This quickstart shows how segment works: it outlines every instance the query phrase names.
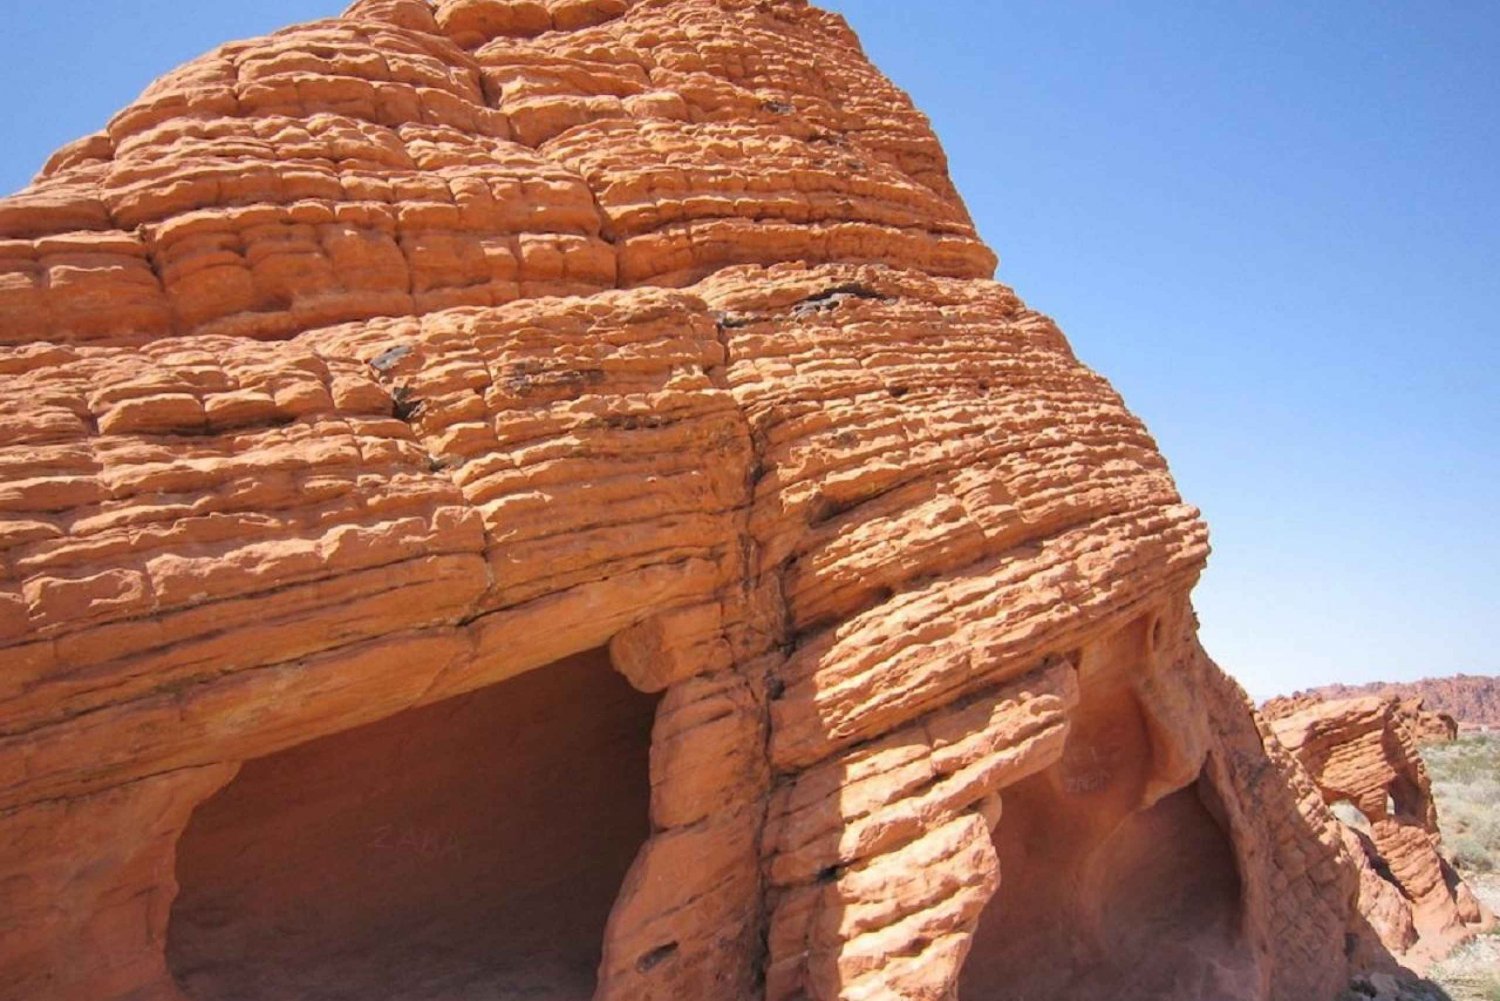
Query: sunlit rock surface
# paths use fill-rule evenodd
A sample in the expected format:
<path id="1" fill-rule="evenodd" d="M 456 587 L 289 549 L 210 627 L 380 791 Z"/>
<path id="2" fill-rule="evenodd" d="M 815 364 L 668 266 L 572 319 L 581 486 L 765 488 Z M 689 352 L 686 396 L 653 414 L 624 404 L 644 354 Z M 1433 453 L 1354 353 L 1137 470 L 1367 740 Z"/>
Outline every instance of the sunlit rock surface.
<path id="1" fill-rule="evenodd" d="M 1389 955 L 1360 910 L 1364 864 L 1306 773 L 1199 648 L 1188 595 L 1208 555 L 1204 524 L 1179 497 L 1153 441 L 1105 381 L 1078 362 L 1055 325 L 997 282 L 925 118 L 867 62 L 843 20 L 792 0 L 364 0 L 341 17 L 226 46 L 162 78 L 99 133 L 59 151 L 33 185 L 0 205 L 0 994 L 29 1001 L 260 1001 L 288 997 L 712 999 L 953 998 L 1316 1000 Z"/>
<path id="2" fill-rule="evenodd" d="M 1270 723 L 1274 733 L 1307 770 L 1330 806 L 1344 804 L 1345 836 L 1354 845 L 1361 872 L 1360 909 L 1368 916 L 1388 949 L 1422 968 L 1448 952 L 1453 946 L 1494 925 L 1494 918 L 1439 852 L 1441 837 L 1429 776 L 1418 749 L 1435 715 L 1421 711 L 1419 702 L 1373 697 L 1268 708 L 1285 710 Z"/>

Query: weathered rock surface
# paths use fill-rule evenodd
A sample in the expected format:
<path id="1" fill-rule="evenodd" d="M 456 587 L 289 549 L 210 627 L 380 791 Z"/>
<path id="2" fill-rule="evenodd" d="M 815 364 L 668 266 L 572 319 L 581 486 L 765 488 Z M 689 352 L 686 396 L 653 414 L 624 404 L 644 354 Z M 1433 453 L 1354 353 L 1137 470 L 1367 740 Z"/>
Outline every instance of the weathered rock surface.
<path id="1" fill-rule="evenodd" d="M 1369 696 L 1392 697 L 1405 701 L 1419 700 L 1424 711 L 1449 717 L 1461 726 L 1500 728 L 1500 676 L 1458 674 L 1450 677 L 1428 678 L 1412 682 L 1377 682 L 1361 685 L 1334 684 L 1300 692 L 1288 698 L 1295 700 L 1307 699 L 1333 701 Z M 1273 699 L 1268 705 L 1269 711 L 1276 712 L 1272 704 L 1281 704 L 1284 699 Z M 1439 722 L 1431 729 L 1435 736 L 1444 725 Z"/>
<path id="2" fill-rule="evenodd" d="M 1379 696 L 1393 705 L 1392 711 L 1419 743 L 1440 743 L 1455 740 L 1459 732 L 1459 725 L 1456 719 L 1448 713 L 1434 711 L 1428 708 L 1424 699 L 1420 697 L 1399 698 L 1387 695 Z M 1348 701 L 1342 698 L 1329 698 L 1318 694 L 1314 691 L 1267 700 L 1261 707 L 1261 714 L 1273 720 L 1320 707 L 1329 703 Z"/>
<path id="3" fill-rule="evenodd" d="M 1198 646 L 1188 595 L 1208 556 L 1204 525 L 1179 497 L 1153 441 L 1104 380 L 1076 361 L 1057 327 L 997 283 L 924 117 L 867 63 L 842 20 L 792 0 L 362 0 L 342 17 L 223 47 L 160 80 L 97 134 L 58 152 L 34 184 L 0 206 L 0 997 L 36 1001 L 165 1001 L 390 994 L 395 954 L 408 998 L 459 998 L 504 989 L 552 999 L 916 998 L 1317 999 L 1390 957 L 1361 910 L 1362 858 L 1303 769 Z"/>
<path id="4" fill-rule="evenodd" d="M 1299 759 L 1330 806 L 1345 804 L 1354 811 L 1346 824 L 1346 836 L 1360 847 L 1355 856 L 1361 865 L 1361 907 L 1389 949 L 1420 966 L 1446 954 L 1455 944 L 1493 925 L 1495 920 L 1439 852 L 1441 839 L 1429 778 L 1419 752 L 1416 705 L 1391 698 L 1368 698 L 1314 703 L 1302 709 L 1287 705 L 1287 713 L 1270 721 L 1275 736 Z"/>
<path id="5" fill-rule="evenodd" d="M 1460 729 L 1458 721 L 1449 713 L 1429 710 L 1422 698 L 1396 699 L 1396 713 L 1401 722 L 1407 727 L 1419 743 L 1443 743 L 1457 739 Z"/>

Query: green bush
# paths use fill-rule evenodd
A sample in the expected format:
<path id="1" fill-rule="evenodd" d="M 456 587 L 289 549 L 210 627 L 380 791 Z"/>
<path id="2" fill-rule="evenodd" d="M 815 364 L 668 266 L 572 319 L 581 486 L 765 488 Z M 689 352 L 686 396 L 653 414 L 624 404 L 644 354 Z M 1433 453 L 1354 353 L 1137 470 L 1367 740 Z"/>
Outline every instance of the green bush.
<path id="1" fill-rule="evenodd" d="M 1446 845 L 1447 854 L 1452 865 L 1461 870 L 1480 873 L 1488 873 L 1494 871 L 1495 867 L 1494 855 L 1491 849 L 1475 839 L 1466 835 L 1449 839 Z"/>
<path id="2" fill-rule="evenodd" d="M 1427 745 L 1422 752 L 1431 778 L 1447 855 L 1455 866 L 1465 871 L 1484 873 L 1500 870 L 1500 735 L 1469 735 L 1447 744 Z"/>

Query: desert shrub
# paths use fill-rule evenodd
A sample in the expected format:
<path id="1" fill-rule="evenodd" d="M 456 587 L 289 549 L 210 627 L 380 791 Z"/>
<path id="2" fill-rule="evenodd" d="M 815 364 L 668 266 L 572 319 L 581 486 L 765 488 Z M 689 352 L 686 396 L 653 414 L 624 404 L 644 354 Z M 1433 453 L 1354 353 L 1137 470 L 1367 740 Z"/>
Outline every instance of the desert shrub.
<path id="1" fill-rule="evenodd" d="M 1491 777 L 1482 778 L 1470 784 L 1469 788 L 1473 798 L 1491 808 L 1500 807 L 1500 777 L 1495 777 L 1492 773 Z"/>
<path id="2" fill-rule="evenodd" d="M 1458 869 L 1481 873 L 1493 872 L 1495 868 L 1495 861 L 1493 851 L 1477 839 L 1466 834 L 1448 839 L 1446 846 L 1449 861 Z"/>
<path id="3" fill-rule="evenodd" d="M 1455 867 L 1472 872 L 1492 872 L 1500 870 L 1500 735 L 1468 735 L 1449 744 L 1428 745 L 1423 752 L 1432 784 L 1447 855 Z"/>

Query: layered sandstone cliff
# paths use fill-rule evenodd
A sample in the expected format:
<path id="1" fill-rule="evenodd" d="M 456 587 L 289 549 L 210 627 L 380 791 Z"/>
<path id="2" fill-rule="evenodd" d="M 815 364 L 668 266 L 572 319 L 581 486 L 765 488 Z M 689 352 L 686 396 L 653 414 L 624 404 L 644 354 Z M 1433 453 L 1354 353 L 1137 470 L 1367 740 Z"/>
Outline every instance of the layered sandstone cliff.
<path id="1" fill-rule="evenodd" d="M 842 20 L 791 0 L 364 0 L 341 17 L 226 46 L 163 78 L 95 135 L 59 152 L 33 185 L 0 205 L 0 888 L 0 997 L 84 1001 L 306 997 L 801 998 L 1320 999 L 1391 954 L 1360 913 L 1360 857 L 1306 773 L 1197 645 L 1188 595 L 1208 555 L 1204 526 L 1179 497 L 1152 440 L 1107 384 L 1075 359 L 1057 328 L 997 282 L 924 117 L 867 63 Z"/>

